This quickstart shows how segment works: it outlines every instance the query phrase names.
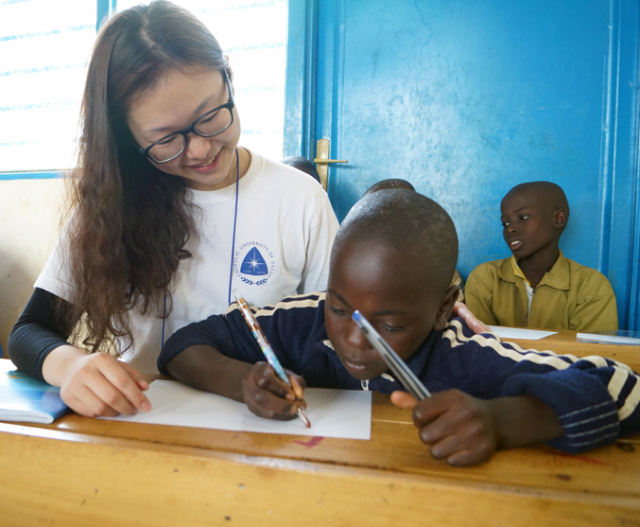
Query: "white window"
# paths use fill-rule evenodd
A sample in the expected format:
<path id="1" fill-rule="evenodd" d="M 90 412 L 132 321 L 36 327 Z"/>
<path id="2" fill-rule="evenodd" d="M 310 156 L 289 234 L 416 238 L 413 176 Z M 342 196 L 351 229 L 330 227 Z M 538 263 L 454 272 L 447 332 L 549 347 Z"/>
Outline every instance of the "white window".
<path id="1" fill-rule="evenodd" d="M 69 168 L 75 165 L 80 103 L 86 75 L 86 67 L 95 40 L 97 8 L 95 0 L 0 0 L 0 172 L 51 171 Z M 282 158 L 288 9 L 287 0 L 254 1 L 240 0 L 174 0 L 180 5 L 190 10 L 208 26 L 228 56 L 234 73 L 235 98 L 242 125 L 241 144 L 275 160 Z M 121 10 L 143 2 L 136 0 L 117 0 L 117 10 Z"/>
<path id="2" fill-rule="evenodd" d="M 73 163 L 79 116 L 80 103 L 86 72 L 86 66 L 96 34 L 96 3 L 85 0 L 67 0 L 60 2 L 49 0 L 0 0 L 0 172 L 48 170 L 71 167 Z"/>

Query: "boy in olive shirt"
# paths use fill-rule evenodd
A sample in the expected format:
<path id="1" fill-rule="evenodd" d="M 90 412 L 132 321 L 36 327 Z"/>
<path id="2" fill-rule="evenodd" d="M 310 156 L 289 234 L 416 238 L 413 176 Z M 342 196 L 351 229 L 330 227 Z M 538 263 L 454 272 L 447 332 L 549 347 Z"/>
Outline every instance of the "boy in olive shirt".
<path id="1" fill-rule="evenodd" d="M 594 331 L 617 330 L 618 325 L 615 295 L 607 279 L 598 271 L 581 265 L 565 257 L 559 249 L 559 239 L 568 221 L 569 208 L 565 194 L 558 185 L 548 182 L 532 182 L 518 185 L 509 191 L 500 204 L 504 238 L 512 253 L 511 258 L 484 263 L 475 268 L 468 278 L 466 288 L 466 304 L 478 319 L 486 324 L 559 330 Z"/>

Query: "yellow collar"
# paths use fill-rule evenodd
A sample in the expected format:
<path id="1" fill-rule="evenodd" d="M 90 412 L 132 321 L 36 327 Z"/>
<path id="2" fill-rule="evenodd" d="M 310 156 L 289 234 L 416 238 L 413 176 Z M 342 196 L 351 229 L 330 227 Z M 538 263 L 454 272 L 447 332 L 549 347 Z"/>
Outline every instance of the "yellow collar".
<path id="1" fill-rule="evenodd" d="M 514 255 L 512 255 L 511 258 L 511 263 L 514 274 L 518 277 L 522 278 L 530 288 L 532 286 L 524 274 L 519 267 L 516 260 Z"/>
<path id="2" fill-rule="evenodd" d="M 570 260 L 565 257 L 560 249 L 558 258 L 551 270 L 544 275 L 538 286 L 545 285 L 560 290 L 569 290 L 571 279 Z M 530 285 L 524 274 L 517 264 L 515 257 L 513 255 L 509 258 L 505 258 L 498 269 L 498 276 L 503 280 L 510 283 L 515 283 L 518 276 Z"/>

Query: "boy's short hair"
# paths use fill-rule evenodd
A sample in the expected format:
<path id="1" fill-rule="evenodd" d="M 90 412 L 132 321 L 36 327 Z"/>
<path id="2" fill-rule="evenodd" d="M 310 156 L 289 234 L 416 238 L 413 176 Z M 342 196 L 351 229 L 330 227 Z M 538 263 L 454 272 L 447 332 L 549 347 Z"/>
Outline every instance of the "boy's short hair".
<path id="1" fill-rule="evenodd" d="M 281 160 L 281 163 L 290 166 L 299 170 L 313 177 L 316 181 L 320 182 L 319 175 L 315 166 L 312 162 L 305 158 L 301 156 L 287 156 Z"/>
<path id="2" fill-rule="evenodd" d="M 395 178 L 388 179 L 382 180 L 374 184 L 364 193 L 363 197 L 380 190 L 402 189 L 415 191 L 414 186 L 409 182 L 403 179 Z"/>
<path id="3" fill-rule="evenodd" d="M 398 190 L 381 190 L 365 196 L 355 204 L 343 221 L 336 236 L 332 253 L 332 259 L 345 244 L 377 244 L 409 255 L 413 264 L 417 263 L 423 267 L 432 282 L 441 283 L 443 295 L 449 286 L 456 267 L 458 252 L 458 237 L 452 220 L 446 211 L 434 201 L 414 191 L 396 189 Z"/>
<path id="4" fill-rule="evenodd" d="M 569 204 L 563 189 L 558 185 L 554 183 L 546 181 L 535 181 L 522 183 L 514 187 L 507 193 L 503 199 L 510 195 L 518 193 L 535 193 L 544 197 L 544 202 L 548 204 L 549 208 L 554 211 L 559 210 L 565 210 L 568 222 L 569 212 Z"/>

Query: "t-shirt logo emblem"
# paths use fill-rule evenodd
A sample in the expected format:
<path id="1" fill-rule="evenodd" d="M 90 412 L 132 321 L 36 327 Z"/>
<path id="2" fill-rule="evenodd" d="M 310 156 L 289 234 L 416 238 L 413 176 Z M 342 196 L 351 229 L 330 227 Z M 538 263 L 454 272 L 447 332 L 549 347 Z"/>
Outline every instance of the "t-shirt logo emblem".
<path id="1" fill-rule="evenodd" d="M 243 274 L 258 276 L 268 274 L 268 267 L 263 257 L 257 248 L 253 247 L 244 258 L 241 265 L 240 272 Z"/>
<path id="2" fill-rule="evenodd" d="M 276 267 L 276 262 L 274 253 L 267 245 L 261 242 L 253 240 L 240 244 L 234 252 L 233 267 L 235 274 L 244 284 L 252 286 L 264 286 L 274 274 Z"/>

